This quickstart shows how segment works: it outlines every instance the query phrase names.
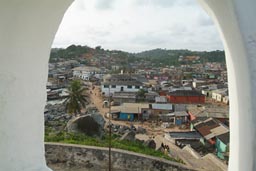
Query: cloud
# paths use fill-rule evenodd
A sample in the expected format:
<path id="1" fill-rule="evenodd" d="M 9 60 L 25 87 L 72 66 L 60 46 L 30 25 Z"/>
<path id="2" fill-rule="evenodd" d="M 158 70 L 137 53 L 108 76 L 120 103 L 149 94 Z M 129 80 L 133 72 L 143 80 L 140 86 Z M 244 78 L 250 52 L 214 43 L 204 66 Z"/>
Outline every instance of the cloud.
<path id="1" fill-rule="evenodd" d="M 168 8 L 178 6 L 186 6 L 197 5 L 197 4 L 195 0 L 136 0 L 135 3 L 136 5 L 143 6 L 155 6 L 164 8 Z"/>
<path id="2" fill-rule="evenodd" d="M 198 4 L 197 5 L 195 0 L 121 0 L 92 0 L 88 1 L 82 0 L 76 0 L 66 14 L 59 29 L 53 44 L 54 47 L 66 47 L 72 44 L 76 44 L 87 45 L 93 47 L 100 45 L 104 48 L 109 49 L 117 49 L 134 52 L 155 48 L 203 50 L 219 49 L 223 49 L 223 47 L 218 34 L 211 20 Z"/>
<path id="3" fill-rule="evenodd" d="M 177 2 L 179 0 L 136 0 L 135 3 L 136 5 L 143 6 L 152 5 L 156 5 L 162 7 L 168 7 L 166 8 L 174 6 Z"/>
<path id="4" fill-rule="evenodd" d="M 201 12 L 197 14 L 197 21 L 200 26 L 213 26 L 214 24 L 212 20 L 206 13 Z"/>
<path id="5" fill-rule="evenodd" d="M 213 26 L 214 24 L 210 18 L 207 18 L 203 17 L 198 20 L 200 21 L 198 21 L 201 26 Z"/>
<path id="6" fill-rule="evenodd" d="M 160 32 L 160 34 L 155 32 L 150 32 L 140 35 L 136 35 L 132 38 L 130 42 L 132 42 L 136 44 L 151 45 L 149 46 L 156 45 L 160 45 L 166 43 L 166 40 Z"/>
<path id="7" fill-rule="evenodd" d="M 113 3 L 114 5 L 115 0 L 96 0 L 95 3 L 95 8 L 99 10 L 106 10 L 114 8 L 113 7 Z"/>
<path id="8" fill-rule="evenodd" d="M 183 1 L 179 1 L 180 6 L 181 5 L 188 6 L 198 6 L 198 2 L 197 4 L 196 0 L 181 0 Z"/>

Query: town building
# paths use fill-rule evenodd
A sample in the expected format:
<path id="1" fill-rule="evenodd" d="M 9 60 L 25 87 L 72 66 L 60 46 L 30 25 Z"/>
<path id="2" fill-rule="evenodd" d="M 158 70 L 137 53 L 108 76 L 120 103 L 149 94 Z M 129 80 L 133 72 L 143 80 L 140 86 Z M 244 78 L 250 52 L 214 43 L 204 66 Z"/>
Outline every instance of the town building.
<path id="1" fill-rule="evenodd" d="M 150 91 L 152 92 L 145 93 L 145 100 L 148 102 L 155 102 L 157 97 L 159 97 L 159 94 L 156 92 Z"/>
<path id="2" fill-rule="evenodd" d="M 227 106 L 213 107 L 215 106 L 209 107 L 211 106 L 206 107 L 201 105 L 194 105 L 190 104 L 186 106 L 186 109 L 189 115 L 190 115 L 190 119 L 191 121 L 197 118 L 213 118 L 218 120 L 227 125 L 229 118 L 229 108 Z"/>
<path id="3" fill-rule="evenodd" d="M 111 75 L 107 75 L 103 78 L 103 82 L 101 84 L 101 90 L 103 95 L 107 96 L 112 95 L 116 92 L 137 92 L 141 89 L 143 88 L 143 84 L 139 81 L 134 78 L 130 75 L 124 74 L 115 74 Z"/>
<path id="4" fill-rule="evenodd" d="M 176 112 L 164 114 L 160 114 L 158 115 L 160 120 L 167 126 L 165 126 L 163 127 L 168 127 L 168 126 L 175 125 L 179 126 L 183 124 L 187 124 L 189 120 L 188 118 L 189 116 L 186 111 L 182 111 L 180 112 Z"/>
<path id="5" fill-rule="evenodd" d="M 96 74 L 100 74 L 101 72 L 102 71 L 98 68 L 89 66 L 85 66 L 81 67 L 77 67 L 72 69 L 73 73 L 73 77 L 83 79 L 81 80 L 86 80 L 88 81 L 92 76 Z"/>
<path id="6" fill-rule="evenodd" d="M 132 121 L 137 120 L 148 119 L 149 117 L 149 104 L 145 103 L 146 104 L 138 103 L 124 103 L 120 106 L 113 106 L 111 109 L 111 111 L 114 111 L 116 116 L 114 117 L 117 118 L 119 120 Z"/>
<path id="7" fill-rule="evenodd" d="M 114 92 L 113 96 L 112 97 L 113 101 L 116 103 L 122 104 L 123 103 L 135 103 L 137 98 L 135 97 L 137 96 L 136 92 Z"/>
<path id="8" fill-rule="evenodd" d="M 205 103 L 205 96 L 202 94 L 194 90 L 176 90 L 176 91 L 168 93 L 167 98 L 170 103 L 178 103 L 189 104 L 198 103 L 200 104 Z"/>
<path id="9" fill-rule="evenodd" d="M 177 142 L 177 141 L 184 140 L 192 140 L 192 141 L 196 140 L 200 140 L 202 138 L 200 134 L 196 131 L 182 132 L 178 131 L 180 132 L 171 132 L 165 133 L 165 138 L 174 144 L 178 143 Z"/>
<path id="10" fill-rule="evenodd" d="M 150 104 L 150 109 L 151 107 L 152 113 L 153 115 L 166 114 L 172 112 L 173 112 L 173 105 L 171 104 L 166 104 L 152 103 L 154 104 Z"/>
<path id="11" fill-rule="evenodd" d="M 158 96 L 156 97 L 155 98 L 155 102 L 158 103 L 167 103 L 167 98 L 164 96 Z"/>
<path id="12" fill-rule="evenodd" d="M 205 138 L 201 140 L 201 141 L 204 145 L 206 141 L 211 144 L 214 145 L 216 144 L 216 137 L 218 136 L 226 133 L 229 132 L 229 129 L 223 124 L 219 121 L 215 119 L 211 118 L 198 118 L 200 119 L 196 119 L 192 121 L 191 122 L 191 130 L 195 129 L 196 130 Z"/>
<path id="13" fill-rule="evenodd" d="M 218 102 L 223 102 L 223 98 L 228 95 L 228 89 L 226 88 L 222 88 L 224 89 L 220 89 L 214 90 L 212 92 L 212 99 Z"/>
<path id="14" fill-rule="evenodd" d="M 215 146 L 216 146 L 217 157 L 224 160 L 228 160 L 229 156 L 228 158 L 229 154 L 227 153 L 229 153 L 229 149 L 230 137 L 229 132 L 222 134 L 216 137 L 216 142 Z"/>

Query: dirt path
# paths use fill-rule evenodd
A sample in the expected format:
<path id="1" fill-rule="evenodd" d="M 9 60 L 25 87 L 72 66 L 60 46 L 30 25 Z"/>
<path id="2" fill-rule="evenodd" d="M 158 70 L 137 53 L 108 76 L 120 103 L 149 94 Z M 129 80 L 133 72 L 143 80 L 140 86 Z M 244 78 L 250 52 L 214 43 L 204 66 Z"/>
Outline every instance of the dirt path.
<path id="1" fill-rule="evenodd" d="M 107 122 L 108 120 L 108 118 L 106 118 L 106 114 L 109 113 L 109 108 L 104 108 L 103 105 L 103 101 L 108 99 L 106 98 L 105 100 L 103 96 L 101 96 L 100 89 L 100 87 L 99 86 L 95 86 L 95 88 L 92 88 L 92 85 L 89 90 L 91 92 L 90 94 L 91 104 L 95 106 L 98 110 L 100 114 L 104 117 Z M 120 121 L 110 119 L 113 124 L 129 126 L 131 125 L 131 122 L 125 121 Z M 137 125 L 138 127 L 139 123 L 133 122 L 132 122 L 133 125 Z"/>
<path id="2" fill-rule="evenodd" d="M 96 107 L 103 116 L 107 113 L 108 113 L 109 109 L 107 108 L 103 108 L 103 100 L 99 90 L 101 89 L 97 86 L 94 87 L 96 88 L 92 88 L 92 86 L 91 86 L 89 91 L 91 92 L 90 95 L 91 103 L 96 106 Z"/>
<path id="3" fill-rule="evenodd" d="M 188 129 L 181 130 L 177 127 L 172 128 L 168 129 L 161 128 L 161 127 L 156 125 L 156 123 L 146 122 L 136 122 L 122 121 L 112 120 L 110 121 L 114 124 L 130 126 L 132 124 L 136 127 L 140 126 L 146 129 L 148 133 L 148 135 L 155 136 L 160 135 L 164 135 L 165 132 L 174 131 L 188 131 Z M 103 101 L 108 99 L 102 99 L 105 97 L 102 97 L 100 92 L 100 88 L 99 86 L 95 86 L 94 90 L 92 87 L 92 85 L 89 90 L 91 92 L 90 94 L 91 104 L 95 106 L 99 111 L 100 114 L 107 120 L 109 119 L 104 115 L 107 114 L 109 112 L 109 108 L 104 108 L 103 105 Z"/>

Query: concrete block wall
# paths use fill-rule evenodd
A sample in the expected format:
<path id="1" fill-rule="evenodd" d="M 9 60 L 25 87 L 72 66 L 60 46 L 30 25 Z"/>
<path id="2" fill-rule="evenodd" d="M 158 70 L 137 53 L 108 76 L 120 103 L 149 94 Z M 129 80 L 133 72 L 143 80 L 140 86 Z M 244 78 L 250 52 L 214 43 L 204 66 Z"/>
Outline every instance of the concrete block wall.
<path id="1" fill-rule="evenodd" d="M 102 171 L 104 170 L 108 170 L 108 148 L 94 147 L 89 146 L 73 145 L 54 143 L 45 143 L 46 155 L 46 159 L 48 164 L 62 164 L 68 167 L 80 167 L 92 170 Z M 126 151 L 124 150 L 112 149 L 112 165 L 113 171 L 194 171 L 193 169 L 179 163 L 173 162 L 166 160 L 158 158 Z"/>

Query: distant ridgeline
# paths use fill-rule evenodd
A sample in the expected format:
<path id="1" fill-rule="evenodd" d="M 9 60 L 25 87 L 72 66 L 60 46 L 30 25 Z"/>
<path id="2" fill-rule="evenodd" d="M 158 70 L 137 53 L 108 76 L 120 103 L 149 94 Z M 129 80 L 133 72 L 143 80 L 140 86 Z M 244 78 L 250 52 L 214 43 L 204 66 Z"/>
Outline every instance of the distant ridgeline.
<path id="1" fill-rule="evenodd" d="M 155 50 L 151 50 L 142 52 L 135 54 L 136 57 L 146 58 L 154 63 L 169 65 L 175 65 L 186 64 L 199 63 L 212 62 L 216 62 L 225 63 L 225 55 L 224 51 L 217 50 L 215 51 L 200 51 L 180 50 L 175 50 L 157 49 L 153 49 Z"/>
<path id="2" fill-rule="evenodd" d="M 61 59 L 89 59 L 95 57 L 101 57 L 110 58 L 115 61 L 119 64 L 124 65 L 133 62 L 140 61 L 144 60 L 149 61 L 153 64 L 161 66 L 162 65 L 173 65 L 175 66 L 183 64 L 203 63 L 208 62 L 218 62 L 225 63 L 225 56 L 224 51 L 217 50 L 215 51 L 201 51 L 179 50 L 175 50 L 157 49 L 145 51 L 137 53 L 130 53 L 122 51 L 116 50 L 105 50 L 99 46 L 93 48 L 86 46 L 76 45 L 72 45 L 66 48 L 52 48 L 50 56 L 50 62 L 57 61 Z"/>

